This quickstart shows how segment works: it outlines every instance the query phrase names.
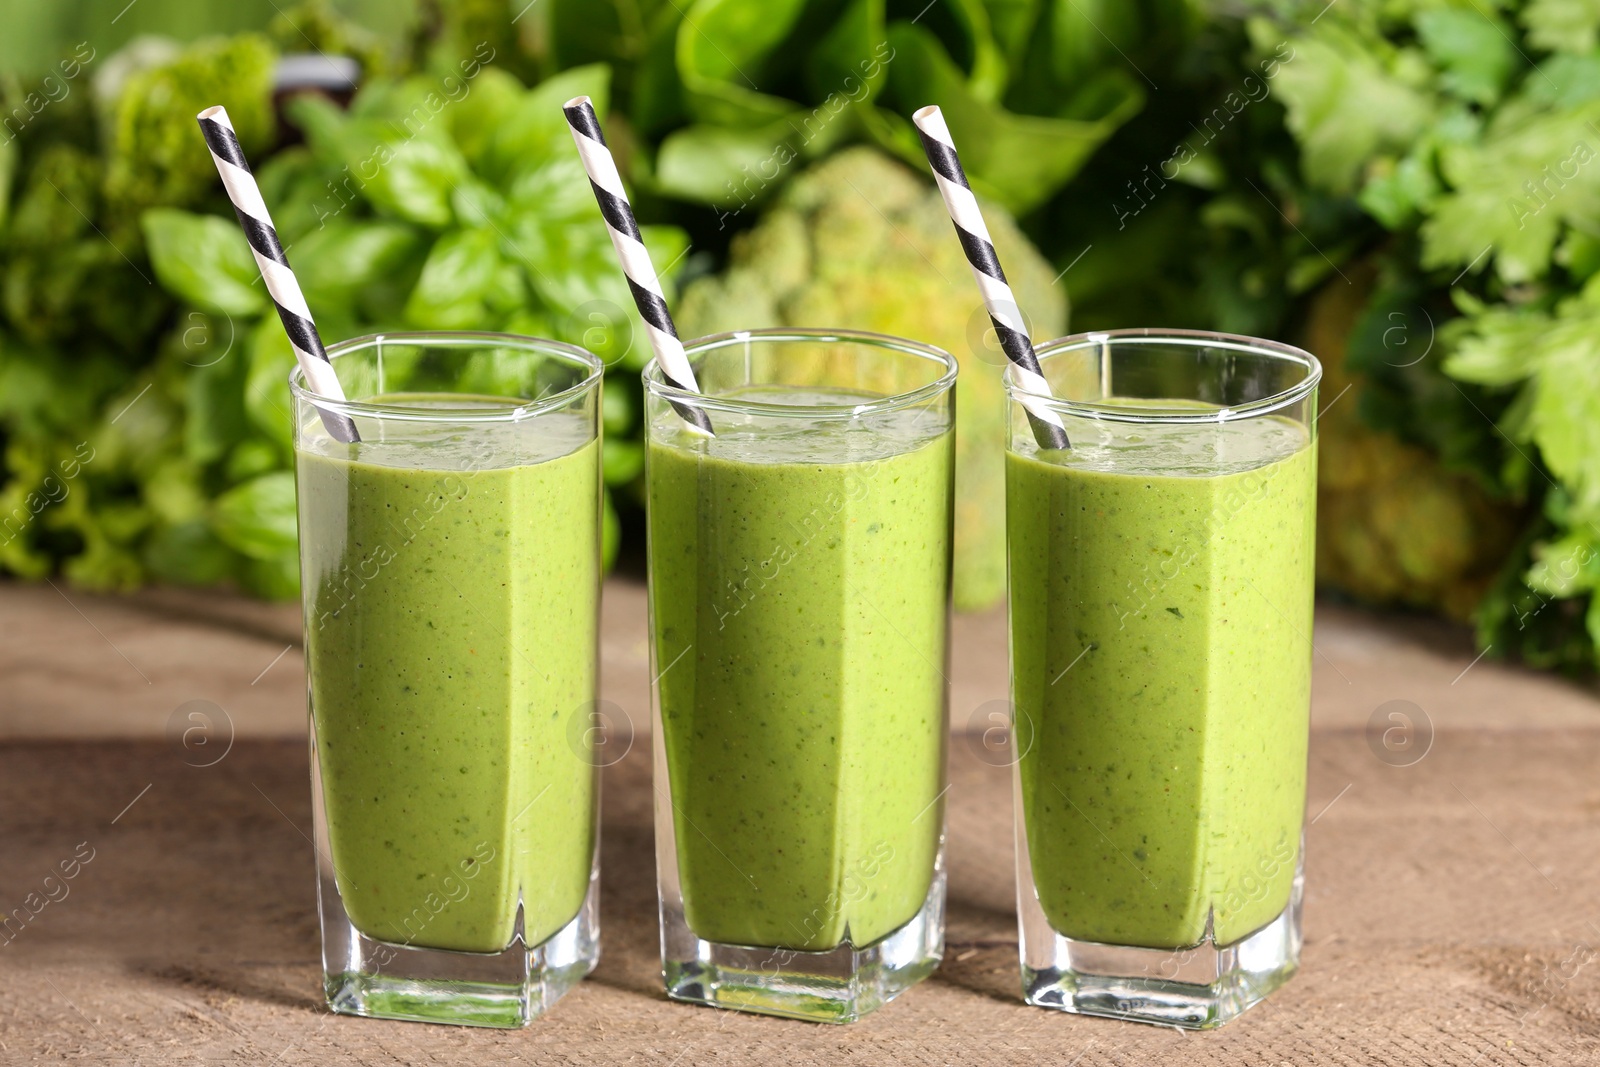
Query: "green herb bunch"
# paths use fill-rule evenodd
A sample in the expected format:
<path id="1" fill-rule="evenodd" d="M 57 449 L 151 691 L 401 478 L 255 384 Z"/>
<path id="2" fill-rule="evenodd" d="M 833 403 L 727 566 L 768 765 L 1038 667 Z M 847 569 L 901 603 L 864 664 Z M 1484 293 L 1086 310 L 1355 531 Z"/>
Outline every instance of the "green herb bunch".
<path id="1" fill-rule="evenodd" d="M 498 51 L 486 40 L 464 56 L 434 57 L 420 74 L 368 79 L 345 111 L 320 95 L 299 96 L 282 107 L 305 143 L 280 149 L 270 85 L 277 52 L 265 38 L 246 35 L 197 44 L 124 71 L 96 105 L 86 85 L 0 154 L 0 186 L 17 185 L 0 250 L 5 321 L 0 337 L 0 409 L 8 477 L 0 488 L 0 567 L 36 577 L 58 569 L 83 588 L 128 589 L 151 580 L 203 584 L 230 580 L 261 596 L 290 597 L 298 587 L 287 375 L 294 359 L 193 121 L 211 103 L 227 104 L 325 340 L 396 328 L 498 330 L 566 339 L 606 358 L 604 471 L 608 486 L 626 486 L 641 474 L 639 371 L 650 353 L 561 114 L 563 100 L 585 92 L 605 111 L 610 73 L 603 63 L 569 69 L 530 89 L 495 63 Z M 669 279 L 687 248 L 681 230 L 647 225 L 646 242 Z M 620 527 L 607 499 L 607 560 L 616 552 Z"/>
<path id="2" fill-rule="evenodd" d="M 1600 11 L 1561 0 L 1460 4 L 1343 2 L 1312 24 L 1301 7 L 1279 9 L 1249 26 L 1257 47 L 1286 38 L 1298 54 L 1284 72 L 1281 93 L 1306 189 L 1360 206 L 1358 269 L 1371 271 L 1373 292 L 1350 329 L 1348 362 L 1366 381 L 1359 407 L 1366 422 L 1436 454 L 1524 524 L 1477 608 L 1479 642 L 1494 655 L 1517 655 L 1535 665 L 1592 671 L 1600 633 L 1600 413 Z M 1435 531 L 1416 528 L 1408 539 L 1425 543 Z"/>

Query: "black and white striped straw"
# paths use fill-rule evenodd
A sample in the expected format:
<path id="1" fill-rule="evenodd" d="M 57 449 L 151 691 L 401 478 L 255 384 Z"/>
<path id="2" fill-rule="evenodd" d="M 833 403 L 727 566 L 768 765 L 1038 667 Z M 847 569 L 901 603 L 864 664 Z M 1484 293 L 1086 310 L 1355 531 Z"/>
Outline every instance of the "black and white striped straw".
<path id="1" fill-rule="evenodd" d="M 1024 406 L 1040 448 L 1063 449 L 1070 447 L 1061 418 L 1048 404 L 1030 401 L 1030 396 L 1051 397 L 1050 387 L 1043 376 L 1023 317 L 1001 267 L 978 204 L 963 169 L 946 123 L 938 106 L 926 106 L 912 115 L 928 160 L 1002 348 L 1010 362 L 1014 382 L 1019 386 L 1018 401 Z"/>
<path id="2" fill-rule="evenodd" d="M 343 402 L 345 395 L 330 362 L 296 278 L 293 274 L 263 199 L 224 106 L 213 106 L 199 113 L 198 123 L 259 269 L 269 295 L 276 308 L 310 390 L 317 395 Z M 344 415 L 319 408 L 319 413 L 328 432 L 337 440 L 348 443 L 360 440 L 354 423 Z"/>
<path id="3" fill-rule="evenodd" d="M 589 97 L 582 95 L 566 102 L 562 108 L 587 175 L 661 371 L 671 386 L 690 393 L 700 391 L 672 318 L 616 166 Z M 704 411 L 694 405 L 673 401 L 672 406 L 684 420 L 709 435 L 713 428 Z"/>

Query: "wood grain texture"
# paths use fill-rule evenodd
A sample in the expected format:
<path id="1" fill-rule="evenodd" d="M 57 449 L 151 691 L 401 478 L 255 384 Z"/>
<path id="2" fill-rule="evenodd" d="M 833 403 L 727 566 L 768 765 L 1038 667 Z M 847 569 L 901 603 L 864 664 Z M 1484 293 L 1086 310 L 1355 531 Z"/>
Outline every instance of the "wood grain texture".
<path id="1" fill-rule="evenodd" d="M 1458 634 L 1321 609 L 1310 783 L 1305 952 L 1301 974 L 1270 1000 L 1221 1032 L 1200 1035 L 1047 1012 L 1020 1003 L 1013 910 L 1009 769 L 982 763 L 981 747 L 958 735 L 951 746 L 949 952 L 937 975 L 863 1023 L 840 1029 L 669 1004 L 659 990 L 647 749 L 642 739 L 604 778 L 602 962 L 595 975 L 529 1030 L 505 1033 L 331 1017 L 321 1004 L 301 675 L 289 656 L 272 669 L 285 675 L 215 766 L 194 768 L 161 732 L 174 700 L 202 698 L 225 678 L 243 689 L 287 641 L 275 621 L 235 604 L 73 598 L 164 689 L 160 705 L 123 661 L 49 588 L 0 587 L 0 615 L 8 630 L 0 690 L 0 910 L 11 912 L 85 842 L 94 856 L 0 951 L 0 1065 L 78 1061 L 113 1064 L 575 1064 L 738 1065 L 970 1064 L 1127 1065 L 1430 1064 L 1464 1066 L 1600 1063 L 1600 710 L 1591 691 L 1484 661 L 1461 675 L 1473 656 Z M 648 678 L 638 586 L 608 588 L 606 693 L 642 722 Z M 1004 644 L 998 615 L 958 620 L 952 719 L 1004 693 Z M 1374 756 L 1364 723 L 1387 699 L 1414 700 L 1438 729 L 1431 751 L 1412 767 L 1389 766 Z M 101 708 L 52 738 L 46 702 Z M 51 651 L 50 638 L 82 629 L 83 643 Z M 135 731 L 116 706 L 143 699 Z"/>

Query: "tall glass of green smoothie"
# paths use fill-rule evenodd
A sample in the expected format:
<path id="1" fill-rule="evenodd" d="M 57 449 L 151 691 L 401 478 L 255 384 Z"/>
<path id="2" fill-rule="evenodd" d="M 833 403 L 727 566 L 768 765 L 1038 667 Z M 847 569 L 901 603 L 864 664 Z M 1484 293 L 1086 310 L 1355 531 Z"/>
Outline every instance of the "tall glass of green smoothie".
<path id="1" fill-rule="evenodd" d="M 1037 353 L 1054 398 L 1041 402 L 1062 419 L 1069 448 L 1040 448 L 1013 382 L 1007 462 L 1007 509 L 1019 914 L 1024 993 L 1032 1005 L 1194 1028 L 1221 1026 L 1285 982 L 1298 964 L 1312 623 L 1317 359 L 1288 345 L 1220 334 L 1138 330 L 1070 337 L 1040 346 Z"/>
<path id="2" fill-rule="evenodd" d="M 291 376 L 300 548 L 311 723 L 312 782 L 326 997 L 333 1011 L 364 1016 L 506 1027 L 527 1025 L 590 971 L 598 959 L 596 768 L 588 726 L 596 695 L 601 503 L 598 415 L 602 363 L 582 348 L 524 337 L 470 332 L 366 336 L 328 348 L 347 401 L 315 396 L 298 371 Z M 346 444 L 328 434 L 321 413 L 352 419 L 360 439 Z"/>
<path id="3" fill-rule="evenodd" d="M 649 573 L 655 716 L 656 831 L 663 966 L 668 994 L 678 1000 L 834 1023 L 857 1020 L 932 972 L 942 955 L 947 643 L 951 555 L 954 360 L 936 348 L 880 335 L 815 331 L 753 331 L 709 337 L 687 347 L 701 393 L 674 389 L 654 363 L 646 370 Z M 683 418 L 690 406 L 705 412 L 713 431 L 705 434 Z"/>

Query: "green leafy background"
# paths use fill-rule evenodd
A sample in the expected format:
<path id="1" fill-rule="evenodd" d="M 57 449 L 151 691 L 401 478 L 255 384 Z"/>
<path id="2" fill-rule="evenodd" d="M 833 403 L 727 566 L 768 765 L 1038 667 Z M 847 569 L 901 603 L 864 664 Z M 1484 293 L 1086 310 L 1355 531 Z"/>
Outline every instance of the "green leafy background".
<path id="1" fill-rule="evenodd" d="M 145 0 L 122 19 L 98 0 L 32 6 L 4 0 L 0 101 L 11 118 L 0 135 L 0 568 L 29 578 L 57 572 L 89 589 L 128 589 L 150 581 L 230 583 L 269 597 L 294 595 L 293 508 L 284 377 L 292 361 L 192 122 L 202 105 L 228 105 L 326 337 L 399 327 L 502 329 L 574 340 L 604 357 L 610 548 L 639 539 L 639 327 L 555 106 L 580 91 L 595 97 L 668 288 L 701 327 L 718 325 L 705 294 L 767 292 L 774 322 L 805 319 L 804 293 L 849 291 L 873 269 L 831 254 L 814 174 L 925 175 L 909 112 L 930 101 L 944 108 L 977 190 L 1036 252 L 1073 330 L 1155 325 L 1221 329 L 1305 342 L 1326 359 L 1318 574 L 1325 586 L 1367 600 L 1474 618 L 1489 652 L 1573 671 L 1594 669 L 1600 607 L 1600 239 L 1600 9 L 1570 0 L 1268 0 L 1222 7 L 1191 0 L 623 0 L 230 6 Z M 282 53 L 353 55 L 364 73 L 354 98 L 274 97 L 271 71 Z M 882 213 L 900 252 L 918 248 L 916 199 Z M 906 293 L 930 282 L 937 257 L 905 255 Z M 887 296 L 854 313 L 869 323 L 904 315 Z M 957 353 L 968 366 L 985 358 L 981 327 Z"/>

